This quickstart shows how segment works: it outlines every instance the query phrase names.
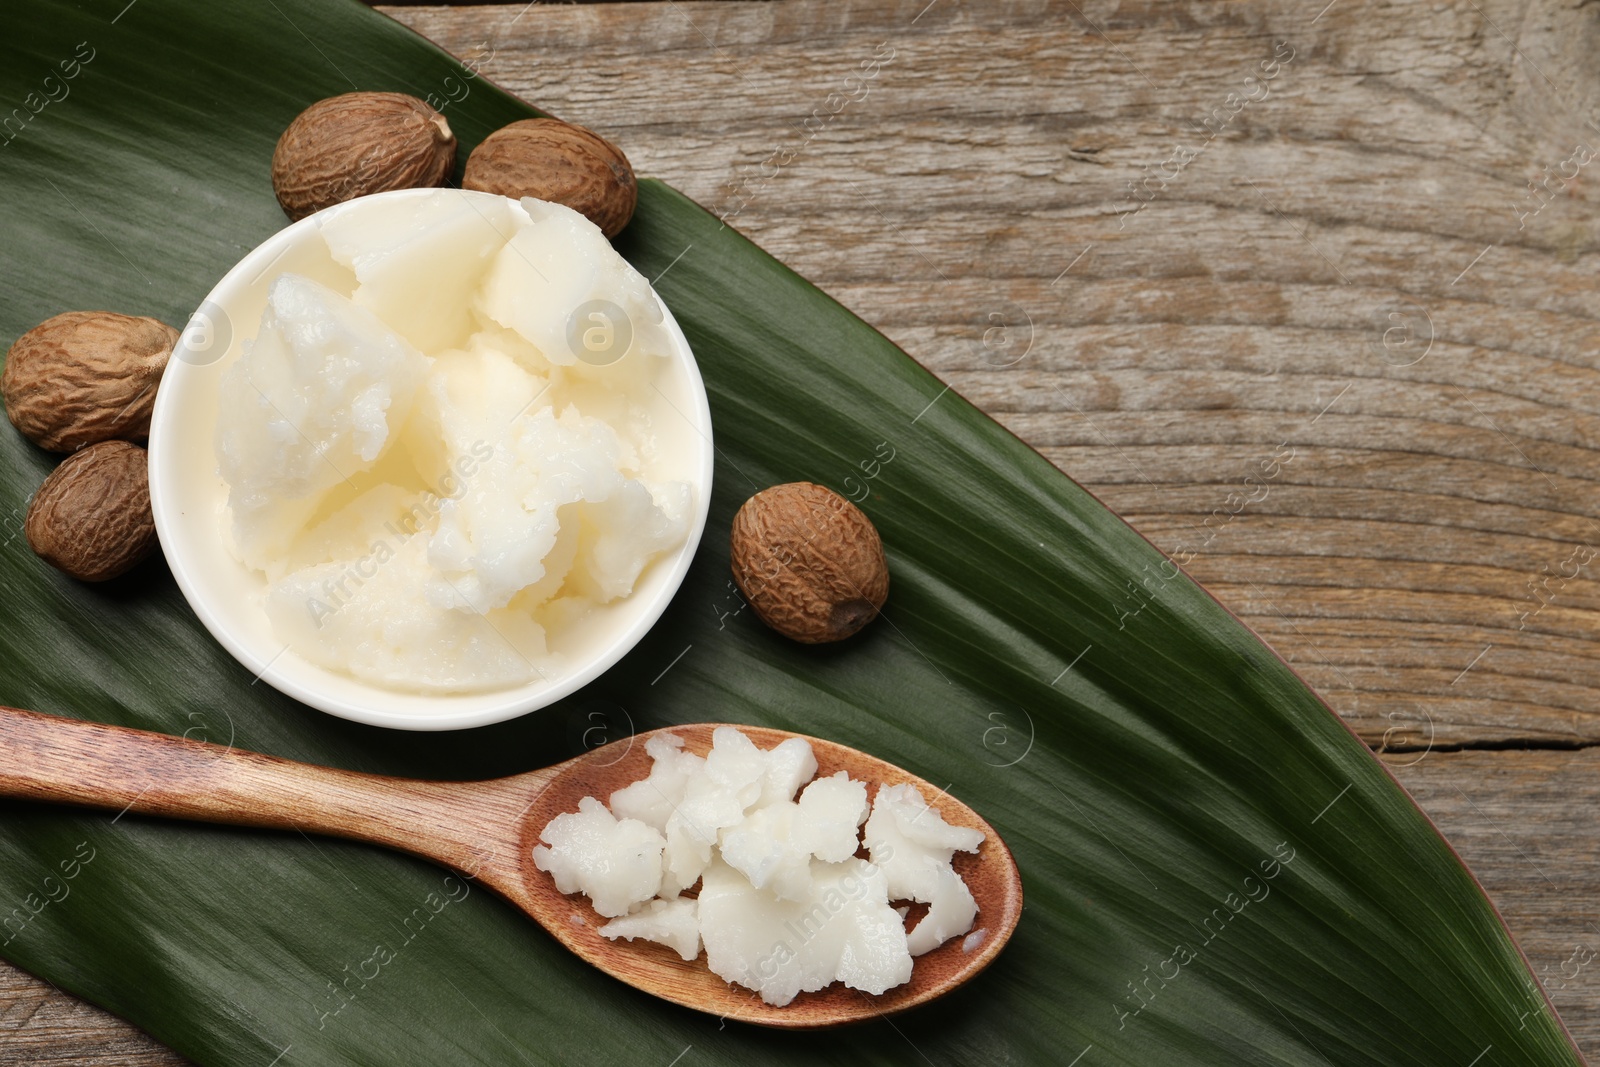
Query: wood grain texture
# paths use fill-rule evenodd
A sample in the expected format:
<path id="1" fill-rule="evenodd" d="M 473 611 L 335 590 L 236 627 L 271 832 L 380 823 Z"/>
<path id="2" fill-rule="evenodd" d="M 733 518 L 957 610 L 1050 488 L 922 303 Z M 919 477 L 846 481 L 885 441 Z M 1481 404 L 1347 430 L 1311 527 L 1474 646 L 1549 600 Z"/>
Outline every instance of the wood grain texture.
<path id="1" fill-rule="evenodd" d="M 366 774 L 311 765 L 186 738 L 0 707 L 0 797 L 88 806 L 120 813 L 296 831 L 370 842 L 423 857 L 481 879 L 519 903 L 529 849 L 524 816 L 559 773 L 554 767 L 483 782 L 430 782 Z"/>
<path id="2" fill-rule="evenodd" d="M 0 961 L 0 1067 L 185 1067 L 188 1063 L 129 1024 L 75 998 L 7 964 Z"/>
<path id="3" fill-rule="evenodd" d="M 1595 752 L 1600 730 L 1599 560 L 1600 398 L 1595 169 L 1575 150 L 1600 148 L 1600 7 L 1554 0 L 1468 0 L 1454 4 L 1202 2 L 781 0 L 777 2 L 397 9 L 390 12 L 525 98 L 618 143 L 641 174 L 662 177 L 708 205 L 879 328 L 1128 518 L 1276 646 L 1387 760 L 1485 883 L 1586 1052 L 1600 1053 L 1600 937 L 1592 807 L 1600 799 Z M 168 1063 L 122 1025 L 0 968 L 0 1063 L 53 1062 L 44 1051 L 70 1039 L 74 1064 Z M 70 1031 L 9 1022 L 40 989 Z"/>

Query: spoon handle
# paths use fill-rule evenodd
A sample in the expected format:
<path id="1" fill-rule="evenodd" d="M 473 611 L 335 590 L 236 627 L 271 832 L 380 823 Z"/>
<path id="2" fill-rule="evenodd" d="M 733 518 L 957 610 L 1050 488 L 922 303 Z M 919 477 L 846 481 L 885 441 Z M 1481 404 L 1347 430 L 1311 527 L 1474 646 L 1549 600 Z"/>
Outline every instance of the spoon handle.
<path id="1" fill-rule="evenodd" d="M 0 707 L 0 796 L 80 805 L 181 819 L 292 830 L 369 841 L 430 858 L 473 874 L 485 865 L 502 866 L 518 848 L 517 812 L 539 791 L 541 775 L 472 783 L 428 782 L 378 776 L 310 765 L 185 738 Z"/>

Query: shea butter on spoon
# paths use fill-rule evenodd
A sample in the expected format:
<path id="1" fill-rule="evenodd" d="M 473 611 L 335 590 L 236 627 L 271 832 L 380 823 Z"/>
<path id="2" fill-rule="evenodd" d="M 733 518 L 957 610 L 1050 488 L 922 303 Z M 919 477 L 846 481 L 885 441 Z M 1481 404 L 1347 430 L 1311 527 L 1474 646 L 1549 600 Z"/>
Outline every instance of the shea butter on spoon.
<path id="1" fill-rule="evenodd" d="M 685 544 L 697 510 L 685 443 L 697 433 L 657 386 L 673 350 L 660 304 L 648 284 L 583 216 L 557 204 L 440 190 L 377 203 L 356 202 L 313 220 L 336 268 L 318 279 L 287 270 L 271 276 L 259 327 L 221 377 L 215 454 L 229 494 L 222 532 L 241 563 L 264 578 L 263 610 L 282 644 L 313 664 L 386 688 L 416 693 L 469 693 L 538 683 L 561 675 L 579 635 L 631 594 L 647 567 Z"/>
<path id="2" fill-rule="evenodd" d="M 710 751 L 701 756 L 685 750 L 681 735 L 656 732 L 643 746 L 652 761 L 650 775 L 610 794 L 609 808 L 591 795 L 580 798 L 577 811 L 558 815 L 544 827 L 532 859 L 562 893 L 582 893 L 608 922 L 599 929 L 601 937 L 650 940 L 671 947 L 685 962 L 697 959 L 703 943 L 708 968 L 724 980 L 753 990 L 775 1008 L 836 983 L 877 996 L 911 980 L 914 959 L 971 930 L 978 915 L 977 901 L 951 862 L 956 852 L 976 853 L 986 838 L 981 829 L 947 824 L 914 784 L 877 784 L 869 806 L 868 785 L 845 770 L 814 778 L 819 765 L 808 740 L 793 736 L 764 751 L 737 727 L 715 727 Z M 906 906 L 897 911 L 892 901 L 929 905 L 908 932 Z M 682 895 L 698 883 L 697 897 Z"/>
<path id="3" fill-rule="evenodd" d="M 979 814 L 931 783 L 861 751 L 821 739 L 756 727 L 737 728 L 771 770 L 781 749 L 788 771 L 763 775 L 761 797 L 773 783 L 780 791 L 812 770 L 792 761 L 802 745 L 813 755 L 817 781 L 872 782 L 878 795 L 898 789 L 897 807 L 913 793 L 935 799 L 936 812 L 914 821 L 914 831 L 961 832 L 982 838 L 977 852 L 951 852 L 951 868 L 971 893 L 978 926 L 916 957 L 909 980 L 871 996 L 837 981 L 779 1007 L 723 979 L 702 963 L 685 961 L 695 929 L 683 921 L 683 909 L 649 904 L 628 918 L 669 944 L 612 940 L 604 932 L 613 923 L 580 898 L 565 895 L 532 858 L 541 833 L 563 814 L 581 810 L 583 797 L 615 795 L 657 775 L 650 750 L 666 747 L 711 761 L 715 736 L 729 728 L 713 724 L 685 725 L 618 740 L 555 766 L 500 779 L 472 782 L 415 781 L 318 767 L 187 739 L 0 708 L 0 796 L 90 805 L 115 811 L 303 831 L 368 841 L 433 859 L 456 870 L 464 885 L 494 889 L 584 960 L 644 992 L 720 1017 L 783 1028 L 818 1028 L 872 1020 L 931 1001 L 974 979 L 1005 947 L 1022 917 L 1023 890 L 1016 866 L 1001 837 Z M 807 938 L 822 951 L 859 924 L 844 918 L 853 907 L 869 908 L 875 880 L 893 880 L 892 864 L 917 852 L 899 852 L 855 883 L 821 877 L 821 905 L 780 935 L 796 953 L 806 952 Z M 845 786 L 817 820 L 831 845 Z M 701 919 L 708 939 L 762 933 L 758 927 L 713 929 Z M 702 886 L 700 908 L 709 907 L 720 873 Z M 736 744 L 732 766 L 751 766 L 750 751 Z M 935 916 L 933 909 L 919 921 L 906 916 L 912 938 Z M 627 809 L 642 813 L 651 807 L 639 788 Z M 624 886 L 608 912 L 634 894 Z M 775 946 L 756 942 L 763 954 Z"/>

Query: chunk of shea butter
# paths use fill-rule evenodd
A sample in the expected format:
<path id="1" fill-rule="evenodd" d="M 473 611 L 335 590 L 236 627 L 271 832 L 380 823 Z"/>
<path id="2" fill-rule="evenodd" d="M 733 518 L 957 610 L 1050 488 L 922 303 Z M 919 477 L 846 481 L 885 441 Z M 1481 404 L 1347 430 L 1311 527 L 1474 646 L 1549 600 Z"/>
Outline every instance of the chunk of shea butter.
<path id="1" fill-rule="evenodd" d="M 818 864 L 812 879 L 812 892 L 801 901 L 783 901 L 755 887 L 735 870 L 720 862 L 708 865 L 699 897 L 699 918 L 709 969 L 727 981 L 753 988 L 772 1006 L 785 1006 L 800 992 L 815 992 L 837 981 L 875 995 L 911 979 L 912 965 L 901 917 L 889 906 L 883 874 L 860 859 L 837 864 Z"/>
<path id="2" fill-rule="evenodd" d="M 761 806 L 792 800 L 805 783 L 810 782 L 817 772 L 817 764 L 811 747 L 805 739 L 796 737 L 785 740 L 767 752 L 767 766 L 762 779 L 762 791 L 756 803 Z"/>
<path id="3" fill-rule="evenodd" d="M 632 448 L 609 423 L 568 406 L 558 413 L 549 407 L 519 415 L 549 386 L 501 351 L 482 347 L 441 354 L 429 376 L 422 405 L 436 423 L 446 466 L 470 461 L 478 449 L 488 453 L 457 496 L 443 500 L 428 557 L 440 576 L 430 596 L 448 602 L 457 594 L 479 612 L 502 607 L 521 591 L 541 581 L 564 523 L 588 531 L 576 548 L 576 573 L 567 576 L 574 588 L 602 604 L 628 594 L 650 558 L 684 541 L 689 523 L 687 486 L 660 487 L 661 504 L 649 486 L 623 472 L 638 468 Z"/>
<path id="4" fill-rule="evenodd" d="M 683 739 L 676 734 L 654 734 L 645 742 L 645 751 L 653 762 L 649 776 L 612 793 L 609 799 L 610 808 L 619 817 L 634 818 L 663 832 L 671 815 L 683 800 L 689 779 L 697 774 L 703 766 L 705 758 L 683 750 Z"/>
<path id="5" fill-rule="evenodd" d="M 418 348 L 429 353 L 465 344 L 473 330 L 472 301 L 487 269 L 515 230 L 514 205 L 504 198 L 464 197 L 443 190 L 421 197 L 401 197 L 382 205 L 363 205 L 362 211 L 336 211 L 320 218 L 319 229 L 336 262 L 353 270 L 359 283 L 352 297 L 355 303 L 370 310 Z"/>
<path id="6" fill-rule="evenodd" d="M 910 785 L 880 786 L 863 836 L 873 862 L 883 868 L 891 897 L 928 903 L 931 908 L 911 934 L 911 950 L 915 956 L 929 950 L 951 937 L 970 930 L 977 908 L 969 890 L 953 870 L 951 861 L 955 851 L 976 852 L 984 837 L 979 830 L 950 826 L 929 806 L 916 788 Z"/>
<path id="7" fill-rule="evenodd" d="M 812 858 L 834 863 L 845 861 L 857 851 L 859 828 L 868 815 L 866 786 L 841 771 L 832 777 L 811 781 L 796 803 L 781 799 L 751 811 L 741 823 L 722 831 L 719 840 L 722 859 L 741 873 L 757 888 L 768 889 L 781 900 L 807 900 L 812 891 Z M 780 756 L 776 748 L 768 756 Z"/>
<path id="8" fill-rule="evenodd" d="M 684 961 L 693 961 L 700 954 L 700 938 L 696 900 L 679 896 L 668 899 L 657 898 L 637 907 L 626 915 L 613 919 L 599 930 L 601 935 L 611 939 L 624 938 L 630 941 L 637 937 L 665 945 L 675 950 Z"/>
<path id="9" fill-rule="evenodd" d="M 977 905 L 969 889 L 949 864 L 936 866 L 928 911 L 908 936 L 908 950 L 912 956 L 919 956 L 931 950 L 951 937 L 966 933 L 972 928 L 977 911 Z"/>
<path id="10" fill-rule="evenodd" d="M 266 578 L 263 606 L 277 636 L 304 660 L 390 689 L 423 693 L 479 692 L 549 681 L 604 628 L 591 619 L 629 597 L 651 563 L 683 545 L 692 521 L 695 496 L 682 477 L 692 431 L 655 384 L 673 352 L 658 303 L 648 286 L 583 217 L 556 206 L 439 189 L 422 196 L 355 201 L 321 219 L 319 231 L 333 260 L 356 277 L 350 298 L 292 274 L 274 279 L 259 332 L 224 376 L 217 455 L 229 489 L 230 533 L 239 558 Z M 594 305 L 627 343 L 593 363 L 543 348 Z"/>
<path id="11" fill-rule="evenodd" d="M 618 822 L 660 832 L 661 848 L 648 853 L 660 860 L 661 885 L 650 899 L 637 899 L 599 931 L 608 938 L 645 939 L 669 946 L 687 961 L 704 946 L 708 967 L 725 980 L 753 989 L 769 1004 L 784 1006 L 801 993 L 840 983 L 876 995 L 910 980 L 915 957 L 971 929 L 978 910 L 971 894 L 950 861 L 955 850 L 979 848 L 982 833 L 950 825 L 909 786 L 880 787 L 875 805 L 869 805 L 867 785 L 842 771 L 820 779 L 810 744 L 796 737 L 764 751 L 733 727 L 718 727 L 705 757 L 687 751 L 681 738 L 669 733 L 653 735 L 644 746 L 652 764 L 649 775 L 612 793 L 609 814 Z M 549 826 L 567 835 L 580 815 L 599 828 L 585 840 L 602 841 L 604 805 L 585 797 L 577 815 L 559 815 Z M 586 850 L 586 868 L 620 870 L 634 859 L 623 848 L 603 859 Z M 892 905 L 914 893 L 931 906 L 909 934 L 904 926 L 908 909 Z M 556 888 L 572 893 L 579 880 L 565 871 Z M 864 823 L 872 859 L 860 859 Z M 692 899 L 681 894 L 697 882 L 700 890 Z"/>
<path id="12" fill-rule="evenodd" d="M 850 779 L 847 772 L 840 771 L 829 777 L 815 780 L 806 786 L 797 803 L 798 845 L 825 862 L 841 862 L 853 855 L 859 847 L 859 829 L 869 816 L 866 783 Z"/>
<path id="13" fill-rule="evenodd" d="M 217 446 L 220 473 L 228 485 L 234 542 L 243 562 L 272 576 L 280 573 L 293 541 L 304 531 L 326 492 L 374 466 L 391 438 L 391 427 L 406 419 L 429 360 L 370 312 L 316 281 L 285 273 L 272 282 L 258 335 L 243 345 L 243 356 L 222 374 Z"/>
<path id="14" fill-rule="evenodd" d="M 647 281 L 615 252 L 599 228 L 579 213 L 560 205 L 525 197 L 520 204 L 531 224 L 519 229 L 496 256 L 481 292 L 479 308 L 488 319 L 519 334 L 553 365 L 571 365 L 581 362 L 604 366 L 635 351 L 661 346 L 663 316 Z M 591 305 L 599 295 L 622 313 Z"/>
<path id="15" fill-rule="evenodd" d="M 665 829 L 664 886 L 676 891 L 691 887 L 711 860 L 722 829 L 738 825 L 761 794 L 762 781 L 768 766 L 766 755 L 736 728 L 723 726 L 713 731 L 713 746 L 700 769 L 686 783 L 683 798 L 668 819 Z"/>
<path id="16" fill-rule="evenodd" d="M 630 906 L 653 898 L 660 884 L 663 840 L 659 832 L 631 818 L 619 820 L 598 800 L 587 797 L 580 801 L 578 812 L 558 815 L 544 828 L 539 839 L 544 843 L 532 849 L 535 867 L 551 874 L 562 893 L 581 892 L 589 896 L 597 913 L 608 918 L 626 914 Z"/>

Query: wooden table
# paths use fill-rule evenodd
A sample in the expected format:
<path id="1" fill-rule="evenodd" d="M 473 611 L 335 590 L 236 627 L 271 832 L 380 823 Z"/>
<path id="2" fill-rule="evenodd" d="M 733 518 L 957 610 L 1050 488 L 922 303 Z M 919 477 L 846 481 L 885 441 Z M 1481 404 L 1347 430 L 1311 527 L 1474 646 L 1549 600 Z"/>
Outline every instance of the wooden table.
<path id="1" fill-rule="evenodd" d="M 1600 7 L 1552 0 L 1460 0 L 1430 5 L 1345 0 L 1136 3 L 1107 0 L 793 0 L 389 9 L 502 85 L 623 145 L 640 173 L 662 177 L 714 209 L 876 326 L 1171 552 L 1192 552 L 1191 572 L 1285 655 L 1392 767 L 1486 885 L 1583 1048 L 1600 1058 L 1600 869 L 1592 805 L 1600 800 L 1600 521 L 1600 292 L 1590 150 L 1600 150 Z M 0 966 L 0 1064 L 167 1065 L 182 1062 L 122 1022 Z M 1261 458 L 1284 457 L 1276 480 L 1244 483 Z M 846 82 L 877 58 L 873 77 Z"/>

